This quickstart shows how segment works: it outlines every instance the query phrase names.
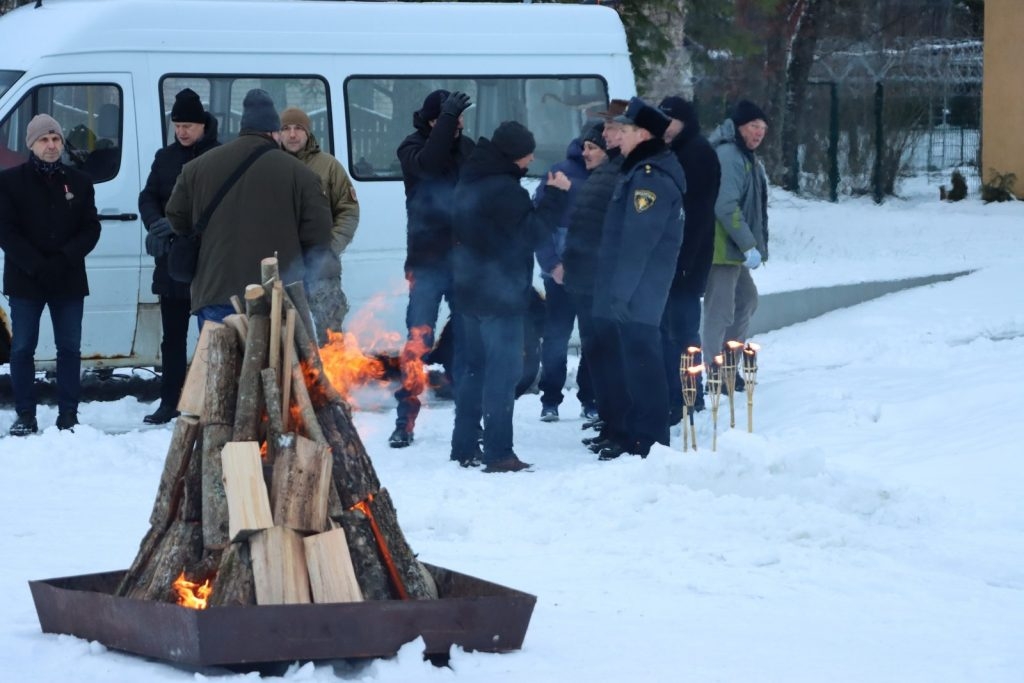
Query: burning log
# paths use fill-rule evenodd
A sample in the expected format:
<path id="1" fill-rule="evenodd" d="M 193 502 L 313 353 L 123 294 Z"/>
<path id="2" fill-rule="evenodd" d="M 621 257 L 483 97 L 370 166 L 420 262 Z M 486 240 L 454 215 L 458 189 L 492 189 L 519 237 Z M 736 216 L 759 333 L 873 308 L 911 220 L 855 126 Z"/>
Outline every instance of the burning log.
<path id="1" fill-rule="evenodd" d="M 151 600 L 170 601 L 174 599 L 172 585 L 184 568 L 193 567 L 198 564 L 203 556 L 203 530 L 200 524 L 175 520 L 160 538 L 150 558 L 138 566 L 134 565 L 126 576 L 118 590 L 118 595 L 125 597 Z"/>
<path id="2" fill-rule="evenodd" d="M 208 603 L 209 607 L 228 606 L 247 606 L 256 604 L 255 584 L 252 569 L 251 555 L 248 542 L 231 543 L 221 555 L 219 564 L 216 571 L 215 590 L 211 593 Z"/>

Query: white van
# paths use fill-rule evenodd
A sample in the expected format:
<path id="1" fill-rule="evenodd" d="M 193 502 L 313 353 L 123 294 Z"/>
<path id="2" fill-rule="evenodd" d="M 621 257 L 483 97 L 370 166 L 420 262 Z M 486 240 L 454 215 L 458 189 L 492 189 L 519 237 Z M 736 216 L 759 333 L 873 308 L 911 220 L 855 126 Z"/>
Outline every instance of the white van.
<path id="1" fill-rule="evenodd" d="M 475 105 L 466 112 L 466 134 L 487 137 L 502 120 L 516 119 L 532 129 L 539 143 L 531 172 L 539 175 L 559 160 L 589 114 L 604 108 L 610 97 L 628 97 L 635 89 L 623 27 L 614 10 L 594 5 L 370 2 L 336 2 L 321 0 L 42 0 L 41 6 L 26 5 L 0 18 L 0 170 L 26 160 L 25 127 L 33 115 L 44 111 L 61 122 L 67 141 L 66 161 L 93 176 L 102 226 L 100 242 L 87 260 L 91 294 L 87 299 L 81 352 L 86 365 L 96 367 L 159 365 L 160 319 L 157 298 L 150 292 L 152 261 L 145 253 L 137 199 L 157 149 L 174 139 L 168 115 L 176 93 L 186 86 L 196 91 L 218 123 L 222 143 L 238 135 L 242 96 L 254 86 L 271 92 L 279 111 L 294 105 L 308 111 L 321 146 L 339 158 L 352 176 L 362 212 L 357 236 L 343 257 L 344 287 L 353 309 L 349 320 L 372 318 L 379 330 L 400 333 L 392 339 L 404 338 L 405 195 L 395 150 L 412 129 L 412 115 L 428 92 L 438 88 L 467 91 Z M 48 325 L 43 325 L 37 359 L 46 368 L 56 357 Z M 5 299 L 0 297 L 0 355 L 10 338 Z"/>

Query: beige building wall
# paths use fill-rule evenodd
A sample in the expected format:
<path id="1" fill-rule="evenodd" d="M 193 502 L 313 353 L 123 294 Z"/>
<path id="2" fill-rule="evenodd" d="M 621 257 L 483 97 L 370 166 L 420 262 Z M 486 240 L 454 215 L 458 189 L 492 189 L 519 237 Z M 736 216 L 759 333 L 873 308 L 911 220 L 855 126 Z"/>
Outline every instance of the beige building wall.
<path id="1" fill-rule="evenodd" d="M 982 110 L 982 177 L 985 182 L 991 182 L 994 173 L 1015 173 L 1014 193 L 1024 200 L 1024 126 L 1024 0 L 987 0 L 985 4 L 984 47 L 984 72 Z"/>

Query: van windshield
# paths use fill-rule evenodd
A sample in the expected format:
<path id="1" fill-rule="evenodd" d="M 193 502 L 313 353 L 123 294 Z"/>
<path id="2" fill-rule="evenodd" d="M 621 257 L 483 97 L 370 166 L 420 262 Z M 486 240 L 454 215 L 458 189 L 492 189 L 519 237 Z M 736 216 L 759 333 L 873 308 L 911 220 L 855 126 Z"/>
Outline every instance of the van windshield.
<path id="1" fill-rule="evenodd" d="M 21 71 L 5 70 L 0 70 L 0 97 L 26 72 Z"/>

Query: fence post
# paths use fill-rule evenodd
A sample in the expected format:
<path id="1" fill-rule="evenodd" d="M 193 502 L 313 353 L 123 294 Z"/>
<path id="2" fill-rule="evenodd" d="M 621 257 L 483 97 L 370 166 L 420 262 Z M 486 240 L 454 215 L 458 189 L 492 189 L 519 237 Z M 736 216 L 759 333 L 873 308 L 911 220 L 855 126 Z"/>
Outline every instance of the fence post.
<path id="1" fill-rule="evenodd" d="M 875 154 L 873 172 L 873 198 L 876 203 L 881 204 L 884 196 L 883 168 L 884 140 L 883 110 L 884 98 L 884 88 L 882 82 L 878 81 L 875 88 L 874 108 L 875 120 Z"/>

